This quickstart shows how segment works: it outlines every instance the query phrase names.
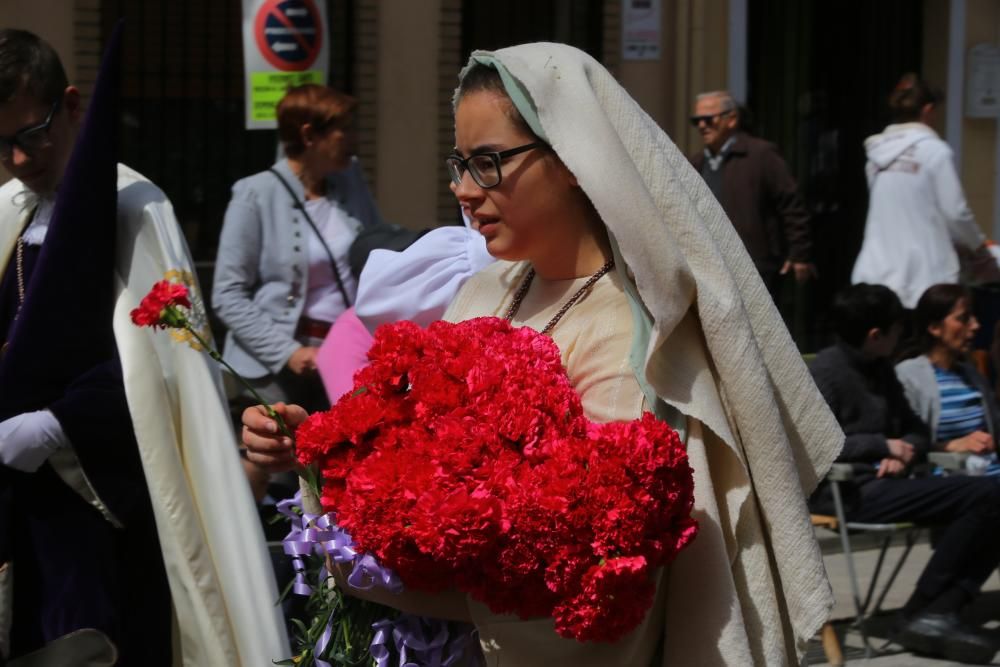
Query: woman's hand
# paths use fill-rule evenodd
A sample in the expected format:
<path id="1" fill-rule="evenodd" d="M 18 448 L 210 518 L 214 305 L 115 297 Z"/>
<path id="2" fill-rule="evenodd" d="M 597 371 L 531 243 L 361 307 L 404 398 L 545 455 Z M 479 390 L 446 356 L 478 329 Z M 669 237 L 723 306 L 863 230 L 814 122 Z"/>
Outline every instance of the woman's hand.
<path id="1" fill-rule="evenodd" d="M 286 364 L 291 371 L 298 375 L 310 374 L 316 371 L 316 359 L 318 351 L 318 347 L 308 346 L 304 346 L 295 350 L 289 358 Z"/>
<path id="2" fill-rule="evenodd" d="M 982 454 L 994 451 L 995 445 L 992 437 L 989 433 L 981 431 L 976 431 L 965 436 L 949 441 L 945 446 L 945 450 L 951 452 L 970 452 L 976 454 Z"/>
<path id="3" fill-rule="evenodd" d="M 293 453 L 293 441 L 282 434 L 275 420 L 268 416 L 263 406 L 258 405 L 246 409 L 242 416 L 242 441 L 248 451 L 247 459 L 271 473 L 293 470 L 298 465 Z M 289 405 L 279 402 L 271 407 L 282 417 L 289 428 L 293 430 L 307 418 L 306 410 L 296 404 Z"/>

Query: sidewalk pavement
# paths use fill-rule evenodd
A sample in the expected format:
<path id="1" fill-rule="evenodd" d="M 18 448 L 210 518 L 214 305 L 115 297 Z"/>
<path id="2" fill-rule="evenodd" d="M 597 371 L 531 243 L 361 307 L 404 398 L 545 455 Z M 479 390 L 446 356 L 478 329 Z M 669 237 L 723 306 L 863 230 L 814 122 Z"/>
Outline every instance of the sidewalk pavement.
<path id="1" fill-rule="evenodd" d="M 849 622 L 855 613 L 844 553 L 840 552 L 838 537 L 830 531 L 817 528 L 817 534 L 824 552 L 824 560 L 836 600 L 831 617 L 842 643 L 845 659 L 848 665 L 870 665 L 874 667 L 913 667 L 958 665 L 958 663 L 916 655 L 905 651 L 897 644 L 890 644 L 877 656 L 866 660 L 860 634 L 857 629 L 848 629 Z M 925 533 L 914 548 L 883 603 L 883 609 L 894 612 L 904 605 L 931 553 Z M 969 611 L 969 620 L 986 628 L 1000 646 L 1000 574 L 993 574 L 983 587 L 983 593 Z M 863 595 L 876 563 L 878 551 L 874 547 L 855 552 L 855 563 Z M 868 627 L 873 646 L 878 649 L 884 646 L 895 614 L 890 613 L 871 620 Z M 809 665 L 828 665 L 819 641 L 815 640 L 810 645 L 807 661 Z M 884 580 L 903 550 L 903 546 L 891 546 L 887 555 L 880 582 Z M 989 664 L 1000 665 L 1000 651 Z"/>

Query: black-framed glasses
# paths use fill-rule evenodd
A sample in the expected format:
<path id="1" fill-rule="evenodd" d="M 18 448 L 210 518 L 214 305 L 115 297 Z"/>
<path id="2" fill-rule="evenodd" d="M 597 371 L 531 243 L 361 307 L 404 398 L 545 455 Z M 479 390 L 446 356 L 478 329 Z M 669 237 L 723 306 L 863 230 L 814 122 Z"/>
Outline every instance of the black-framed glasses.
<path id="1" fill-rule="evenodd" d="M 19 130 L 11 137 L 0 137 L 0 159 L 10 159 L 13 153 L 14 146 L 18 147 L 26 154 L 31 156 L 46 146 L 48 139 L 48 133 L 55 114 L 59 106 L 59 99 L 52 106 L 45 120 L 39 124 Z"/>
<path id="2" fill-rule="evenodd" d="M 478 153 L 465 158 L 457 154 L 450 155 L 446 159 L 446 168 L 453 183 L 457 186 L 461 185 L 465 172 L 468 171 L 479 186 L 485 189 L 496 187 L 502 182 L 501 162 L 506 158 L 537 148 L 547 146 L 544 142 L 539 141 L 502 151 Z"/>
<path id="3" fill-rule="evenodd" d="M 715 114 L 701 115 L 691 116 L 689 119 L 691 125 L 697 128 L 703 122 L 707 125 L 713 125 L 717 119 L 734 112 L 732 108 L 730 110 L 722 111 Z"/>

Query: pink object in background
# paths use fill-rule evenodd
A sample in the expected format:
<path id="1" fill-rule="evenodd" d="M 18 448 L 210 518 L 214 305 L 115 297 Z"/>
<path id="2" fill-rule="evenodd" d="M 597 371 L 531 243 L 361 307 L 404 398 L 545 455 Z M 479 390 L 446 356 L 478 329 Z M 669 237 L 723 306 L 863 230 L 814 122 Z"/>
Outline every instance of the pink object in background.
<path id="1" fill-rule="evenodd" d="M 367 353 L 373 340 L 372 336 L 356 314 L 353 307 L 339 315 L 320 347 L 316 360 L 317 368 L 331 404 L 336 403 L 341 396 L 351 390 L 353 385 L 353 374 L 368 364 Z"/>

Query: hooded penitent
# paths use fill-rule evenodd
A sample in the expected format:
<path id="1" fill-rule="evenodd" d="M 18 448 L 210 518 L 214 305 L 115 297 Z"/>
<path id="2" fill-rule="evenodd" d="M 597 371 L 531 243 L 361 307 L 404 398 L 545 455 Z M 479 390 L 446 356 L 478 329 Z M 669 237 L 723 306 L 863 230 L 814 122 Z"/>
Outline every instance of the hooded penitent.
<path id="1" fill-rule="evenodd" d="M 36 603 L 30 594 L 18 595 L 19 586 L 43 586 L 33 569 L 72 577 L 74 585 L 94 587 L 85 571 L 121 573 L 129 606 L 119 617 L 138 659 L 122 663 L 160 665 L 172 654 L 172 665 L 256 665 L 290 655 L 265 540 L 240 461 L 217 367 L 207 354 L 164 332 L 137 328 L 128 316 L 155 282 L 166 279 L 184 283 L 191 292 L 191 321 L 211 340 L 190 254 L 166 195 L 141 175 L 116 161 L 114 138 L 119 114 L 115 105 L 118 34 L 113 38 L 59 192 L 49 230 L 26 287 L 25 301 L 10 336 L 8 351 L 0 367 L 0 403 L 5 415 L 48 407 L 59 420 L 72 447 L 60 449 L 35 474 L 0 469 L 0 491 L 9 491 L 6 476 L 17 478 L 17 520 L 34 520 L 51 543 L 37 546 L 0 524 L 0 561 L 7 559 L 6 545 L 22 552 L 14 567 L 15 605 Z M 31 210 L 18 180 L 0 187 L 0 258 L 14 265 L 16 242 Z M 91 555 L 141 537 L 144 555 L 113 560 Z M 80 403 L 86 400 L 104 408 L 113 400 L 116 417 L 98 419 Z M 59 589 L 57 602 L 75 596 L 92 601 L 101 597 L 100 588 L 83 592 Z M 0 650 L 4 633 L 4 591 L 0 585 Z M 12 636 L 17 637 L 17 625 L 32 614 L 15 614 Z M 97 541 L 93 535 L 111 529 L 115 537 Z M 55 616 L 65 617 L 74 607 L 65 604 Z M 88 367 L 107 371 L 96 378 Z M 88 392 L 75 391 L 86 382 Z"/>
<path id="2" fill-rule="evenodd" d="M 119 25 L 109 41 L 91 101 L 59 189 L 48 233 L 25 289 L 25 299 L 7 337 L 8 346 L 0 361 L 0 420 L 19 414 L 44 408 L 63 395 L 70 384 L 96 366 L 113 358 L 115 346 L 111 324 L 113 312 L 113 272 L 116 236 L 118 81 L 121 29 Z"/>

